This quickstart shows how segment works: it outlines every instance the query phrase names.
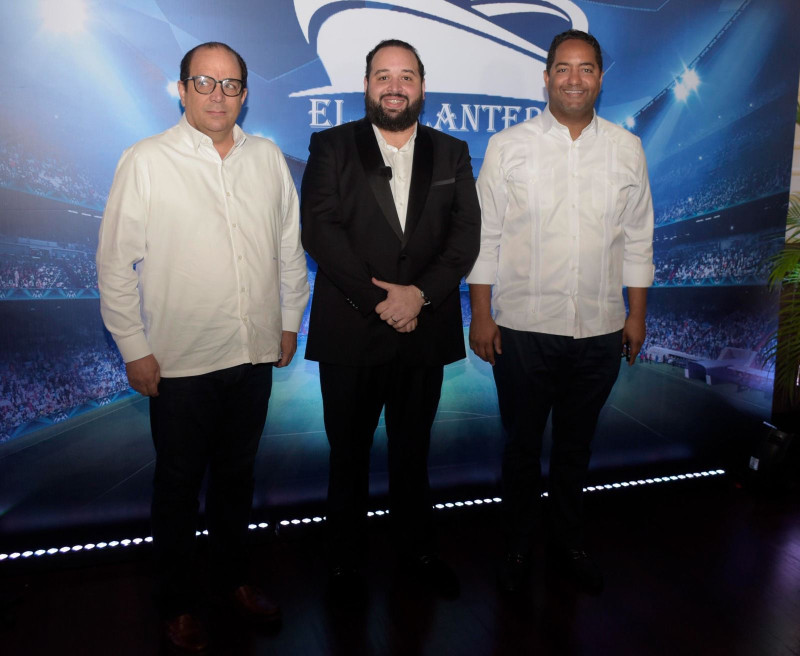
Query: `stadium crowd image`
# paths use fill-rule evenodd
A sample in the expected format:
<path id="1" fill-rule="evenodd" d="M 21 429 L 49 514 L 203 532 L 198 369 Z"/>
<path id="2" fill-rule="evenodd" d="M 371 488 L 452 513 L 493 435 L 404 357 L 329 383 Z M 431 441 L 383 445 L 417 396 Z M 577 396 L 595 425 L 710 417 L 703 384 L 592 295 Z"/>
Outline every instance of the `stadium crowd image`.
<path id="1" fill-rule="evenodd" d="M 503 178 L 513 192 L 523 189 L 534 213 L 567 202 L 566 197 L 541 201 L 542 179 L 519 180 L 506 169 L 503 132 L 559 121 L 558 86 L 548 55 L 553 37 L 568 30 L 588 33 L 599 41 L 594 126 L 602 124 L 615 143 L 613 171 L 584 181 L 597 194 L 622 182 L 621 151 L 641 151 L 651 204 L 652 282 L 638 282 L 626 263 L 625 312 L 637 312 L 640 288 L 646 288 L 645 336 L 631 366 L 618 353 L 619 371 L 596 423 L 584 488 L 597 490 L 726 479 L 731 487 L 749 466 L 746 451 L 773 419 L 775 335 L 781 294 L 767 286 L 773 256 L 784 246 L 790 193 L 796 185 L 800 7 L 795 0 L 399 0 L 395 2 L 152 0 L 37 0 L 2 4 L 0 30 L 13 56 L 7 61 L 4 122 L 0 125 L 0 577 L 58 570 L 60 560 L 129 547 L 149 563 L 155 455 L 153 401 L 132 383 L 119 333 L 108 331 L 109 209 L 132 188 L 108 194 L 126 172 L 123 152 L 174 127 L 193 130 L 205 96 L 237 105 L 234 152 L 242 135 L 276 157 L 259 175 L 280 179 L 283 242 L 273 254 L 283 316 L 267 412 L 255 451 L 250 534 L 261 550 L 295 548 L 280 532 L 298 531 L 301 540 L 325 542 L 335 421 L 333 388 L 351 389 L 332 350 L 350 350 L 348 340 L 329 349 L 345 330 L 331 311 L 331 298 L 350 272 L 328 252 L 340 246 L 318 207 L 364 208 L 349 167 L 325 170 L 354 153 L 335 141 L 362 123 L 366 106 L 369 134 L 409 133 L 415 146 L 401 165 L 403 148 L 377 135 L 382 157 L 370 184 L 392 192 L 376 205 L 399 221 L 395 233 L 416 227 L 417 152 L 430 153 L 432 184 L 426 197 L 443 206 L 451 191 L 463 235 L 445 239 L 435 223 L 424 248 L 403 240 L 411 269 L 438 247 L 437 268 L 448 268 L 447 318 L 425 325 L 425 313 L 441 312 L 428 277 L 403 282 L 418 287 L 420 316 L 400 319 L 401 303 L 378 306 L 381 323 L 429 338 L 415 353 L 427 365 L 442 367 L 440 392 L 395 398 L 377 410 L 363 493 L 372 522 L 409 511 L 395 491 L 400 488 L 389 437 L 403 431 L 395 409 L 432 405 L 429 443 L 424 443 L 432 519 L 447 549 L 471 522 L 466 507 L 482 513 L 499 546 L 509 518 L 501 516 L 509 425 L 497 372 L 474 337 L 481 318 L 473 288 L 482 285 L 490 195 L 485 188 Z M 416 87 L 404 77 L 405 101 L 418 90 L 419 121 L 382 123 L 370 113 L 370 93 L 385 80 L 365 78 L 364 58 L 381 40 L 425 63 Z M 270 634 L 218 653 L 263 653 L 282 646 L 288 653 L 528 653 L 538 642 L 461 643 L 449 652 L 424 640 L 395 652 L 368 631 L 361 642 L 311 646 Z M 244 89 L 231 74 L 178 69 L 187 51 L 209 42 L 228 44 L 246 62 Z M 522 573 L 538 572 L 525 555 L 532 547 L 509 547 L 508 554 L 526 558 L 500 566 L 499 588 L 516 588 Z M 562 430 L 547 419 L 541 455 L 545 490 L 554 463 L 563 457 L 553 438 Z M 648 653 L 610 643 L 541 653 Z M 336 556 L 331 580 L 340 574 L 351 584 L 349 558 Z M 382 342 L 365 329 L 363 365 Z M 407 219 L 395 196 L 411 189 Z M 0 594 L 0 619 L 17 603 Z M 351 383 L 359 398 L 378 383 Z M 302 280 L 286 280 L 287 270 L 305 266 Z M 350 312 L 371 294 L 347 296 Z M 296 333 L 296 352 L 287 354 L 286 332 Z M 365 264 L 381 286 L 381 262 Z M 380 544 L 403 540 L 382 533 L 370 539 Z M 462 513 L 458 521 L 441 519 L 448 507 Z M 546 195 L 562 187 L 537 170 L 548 187 Z M 510 320 L 498 332 L 529 330 Z M 630 240 L 634 227 L 610 226 Z M 461 581 L 461 598 L 470 597 L 470 579 Z M 287 310 L 286 297 L 309 300 Z M 26 653 L 22 637 L 7 638 Z M 192 195 L 198 207 L 207 190 Z M 491 562 L 483 570 L 494 585 Z"/>

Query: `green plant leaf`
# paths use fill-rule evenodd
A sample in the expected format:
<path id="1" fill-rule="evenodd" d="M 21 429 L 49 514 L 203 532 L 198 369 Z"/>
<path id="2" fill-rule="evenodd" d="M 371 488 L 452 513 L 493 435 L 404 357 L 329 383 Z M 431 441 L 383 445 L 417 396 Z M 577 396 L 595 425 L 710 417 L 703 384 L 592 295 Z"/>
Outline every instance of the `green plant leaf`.
<path id="1" fill-rule="evenodd" d="M 778 328 L 775 334 L 776 339 L 767 350 L 767 357 L 775 363 L 775 394 L 794 403 L 800 402 L 800 387 L 798 383 L 800 372 L 800 193 L 790 194 L 787 220 L 786 245 L 771 259 L 771 269 L 769 277 L 769 288 L 774 289 L 781 286 L 781 297 L 778 315 Z M 800 103 L 798 103 L 798 123 L 800 123 Z"/>

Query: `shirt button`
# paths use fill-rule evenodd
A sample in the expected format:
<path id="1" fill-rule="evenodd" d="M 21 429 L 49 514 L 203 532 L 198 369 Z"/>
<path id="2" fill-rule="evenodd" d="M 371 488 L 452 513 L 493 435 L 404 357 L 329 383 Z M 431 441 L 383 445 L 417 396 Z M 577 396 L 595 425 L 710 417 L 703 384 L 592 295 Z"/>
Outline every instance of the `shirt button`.
<path id="1" fill-rule="evenodd" d="M 232 226 L 234 229 L 238 227 L 238 224 L 234 223 L 233 222 Z"/>
<path id="2" fill-rule="evenodd" d="M 226 192 L 226 196 L 229 197 L 231 196 L 230 192 Z"/>
<path id="3" fill-rule="evenodd" d="M 241 255 L 240 254 L 237 258 L 237 260 L 241 261 L 242 259 L 243 261 L 243 256 Z"/>
<path id="4" fill-rule="evenodd" d="M 244 293 L 245 291 L 245 287 L 241 287 L 240 290 L 240 292 Z"/>

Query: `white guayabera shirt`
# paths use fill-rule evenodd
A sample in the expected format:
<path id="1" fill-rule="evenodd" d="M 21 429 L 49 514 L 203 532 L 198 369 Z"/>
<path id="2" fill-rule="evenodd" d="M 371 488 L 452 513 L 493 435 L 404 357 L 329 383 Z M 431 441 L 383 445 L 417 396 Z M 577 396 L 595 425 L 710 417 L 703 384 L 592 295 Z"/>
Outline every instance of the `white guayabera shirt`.
<path id="1" fill-rule="evenodd" d="M 626 317 L 621 287 L 650 287 L 654 273 L 652 254 L 653 211 L 645 157 L 639 138 L 620 127 L 596 116 L 575 141 L 567 128 L 556 120 L 547 106 L 541 115 L 502 131 L 490 139 L 477 183 L 482 212 L 481 250 L 467 283 L 494 285 L 492 300 L 496 323 L 510 329 L 584 338 L 614 332 L 622 328 Z"/>
<path id="2" fill-rule="evenodd" d="M 100 229 L 97 264 L 102 316 L 126 363 L 154 353 L 163 377 L 198 375 L 246 363 L 274 362 L 280 358 L 281 330 L 298 331 L 309 294 L 305 258 L 299 236 L 299 212 L 297 194 L 282 152 L 269 140 L 245 134 L 238 126 L 234 126 L 234 146 L 222 160 L 209 137 L 190 126 L 184 116 L 177 125 L 158 135 L 143 140 L 126 150 L 119 162 Z"/>

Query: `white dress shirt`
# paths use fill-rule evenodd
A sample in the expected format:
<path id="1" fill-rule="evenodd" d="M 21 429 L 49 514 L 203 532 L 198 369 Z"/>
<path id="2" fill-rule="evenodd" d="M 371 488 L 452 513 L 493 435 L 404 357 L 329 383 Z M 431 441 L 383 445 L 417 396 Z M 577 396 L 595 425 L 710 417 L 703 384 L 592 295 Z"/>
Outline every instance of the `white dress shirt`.
<path id="1" fill-rule="evenodd" d="M 645 158 L 639 138 L 624 129 L 596 116 L 574 142 L 567 127 L 556 120 L 547 106 L 541 115 L 495 134 L 489 142 L 477 183 L 482 212 L 481 250 L 467 283 L 494 285 L 492 301 L 496 324 L 513 329 L 582 338 L 606 334 L 622 329 L 626 317 L 621 287 L 650 287 L 654 272 L 652 257 L 653 210 Z"/>
<path id="2" fill-rule="evenodd" d="M 372 126 L 378 142 L 385 165 L 391 167 L 392 173 L 390 180 L 390 185 L 401 228 L 405 230 L 411 178 L 413 167 L 414 148 L 417 131 L 416 124 L 413 134 L 405 144 L 399 148 L 388 144 L 378 128 L 373 124 Z"/>
<path id="3" fill-rule="evenodd" d="M 153 353 L 165 377 L 197 375 L 245 363 L 269 363 L 279 360 L 281 331 L 298 331 L 309 294 L 305 257 L 299 240 L 298 196 L 283 155 L 271 141 L 245 134 L 238 126 L 234 126 L 234 146 L 222 160 L 209 137 L 190 126 L 184 116 L 177 125 L 158 135 L 143 140 L 126 150 L 119 161 L 100 229 L 97 264 L 102 316 L 126 363 Z"/>

